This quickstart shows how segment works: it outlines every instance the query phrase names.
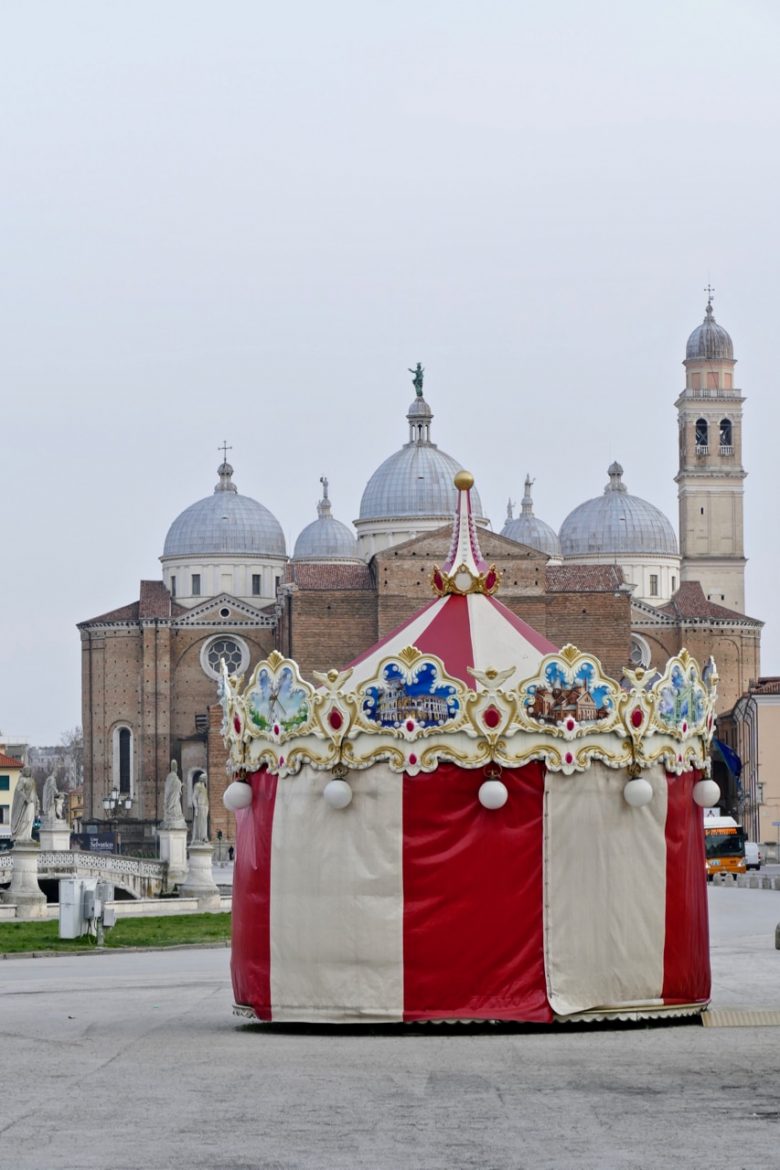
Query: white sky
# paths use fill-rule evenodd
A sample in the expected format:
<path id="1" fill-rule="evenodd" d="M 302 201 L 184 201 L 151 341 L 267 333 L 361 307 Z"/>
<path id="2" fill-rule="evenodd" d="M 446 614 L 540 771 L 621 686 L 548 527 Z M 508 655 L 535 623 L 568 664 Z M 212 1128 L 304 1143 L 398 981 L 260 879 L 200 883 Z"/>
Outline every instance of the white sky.
<path id="1" fill-rule="evenodd" d="M 762 671 L 780 673 L 780 630 L 774 594 L 780 559 L 775 531 L 780 423 L 775 373 L 780 10 L 771 0 L 661 0 L 654 4 L 566 0 L 366 0 L 319 2 L 5 0 L 0 9 L 0 239 L 0 385 L 3 391 L 1 732 L 46 744 L 80 721 L 80 645 L 75 623 L 137 598 L 140 578 L 156 578 L 166 529 L 180 510 L 213 490 L 222 438 L 228 438 L 238 489 L 271 507 L 291 542 L 315 514 L 320 474 L 328 474 L 336 517 L 352 520 L 370 472 L 407 439 L 406 408 L 414 393 L 407 367 L 423 361 L 435 441 L 472 470 L 496 529 L 531 471 L 537 514 L 557 527 L 574 506 L 602 491 L 611 459 L 623 462 L 628 489 L 660 506 L 676 525 L 677 397 L 687 334 L 702 320 L 708 279 L 716 287 L 715 315 L 734 338 L 738 384 L 745 392 L 747 612 L 765 620 Z"/>

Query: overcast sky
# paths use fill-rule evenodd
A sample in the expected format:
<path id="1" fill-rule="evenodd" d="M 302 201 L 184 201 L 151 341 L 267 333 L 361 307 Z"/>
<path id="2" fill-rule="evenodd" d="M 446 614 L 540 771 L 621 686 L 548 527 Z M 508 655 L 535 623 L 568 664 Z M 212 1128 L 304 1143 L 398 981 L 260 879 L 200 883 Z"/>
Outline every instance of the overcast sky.
<path id="1" fill-rule="evenodd" d="M 370 472 L 407 439 L 406 409 L 414 393 L 407 367 L 423 361 L 435 442 L 474 472 L 484 505 L 498 530 L 530 470 L 537 514 L 557 528 L 572 508 L 602 491 L 611 459 L 621 460 L 629 490 L 654 502 L 676 523 L 677 397 L 687 335 L 703 318 L 708 280 L 716 287 L 715 314 L 734 339 L 738 384 L 745 394 L 747 612 L 765 620 L 762 673 L 780 673 L 778 498 L 777 262 L 780 10 L 772 0 L 661 0 L 654 4 L 573 0 L 366 0 L 319 2 L 3 0 L 0 6 L 0 136 L 2 221 L 0 371 L 3 399 L 1 730 L 5 735 L 48 744 L 81 720 L 79 622 L 137 598 L 140 578 L 158 578 L 165 531 L 179 512 L 214 489 L 220 441 L 227 439 L 239 491 L 263 501 L 282 522 L 289 544 L 314 515 L 321 474 L 328 474 L 336 517 L 352 521 Z"/>

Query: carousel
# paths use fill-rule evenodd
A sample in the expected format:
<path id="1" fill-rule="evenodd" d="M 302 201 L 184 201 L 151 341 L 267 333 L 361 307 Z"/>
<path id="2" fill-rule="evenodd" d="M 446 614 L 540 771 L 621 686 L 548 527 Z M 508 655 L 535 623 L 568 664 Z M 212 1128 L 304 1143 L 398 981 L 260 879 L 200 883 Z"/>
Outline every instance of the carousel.
<path id="1" fill-rule="evenodd" d="M 258 665 L 247 683 L 223 671 L 220 693 L 232 781 L 224 801 L 236 814 L 232 970 L 236 1014 L 255 1020 L 344 1024 L 441 1020 L 548 1022 L 615 1017 L 629 1019 L 699 1013 L 709 1003 L 710 979 L 702 806 L 716 804 L 719 791 L 708 775 L 717 679 L 712 662 L 701 668 L 684 650 L 659 673 L 627 669 L 620 682 L 605 675 L 596 657 L 571 645 L 555 647 L 499 602 L 500 575 L 481 555 L 470 503 L 471 474 L 456 475 L 458 503 L 448 560 L 432 574 L 433 601 L 349 666 L 303 680 L 295 662 L 275 653 Z"/>

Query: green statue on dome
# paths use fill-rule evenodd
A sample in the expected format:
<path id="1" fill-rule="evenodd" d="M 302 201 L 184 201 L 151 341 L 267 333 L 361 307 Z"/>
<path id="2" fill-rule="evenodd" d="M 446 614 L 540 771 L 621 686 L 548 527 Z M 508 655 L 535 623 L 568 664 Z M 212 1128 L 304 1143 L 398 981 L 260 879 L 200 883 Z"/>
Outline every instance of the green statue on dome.
<path id="1" fill-rule="evenodd" d="M 415 368 L 408 368 L 408 372 L 410 372 L 414 375 L 413 379 L 413 383 L 417 397 L 422 398 L 423 393 L 424 368 L 419 361 Z"/>

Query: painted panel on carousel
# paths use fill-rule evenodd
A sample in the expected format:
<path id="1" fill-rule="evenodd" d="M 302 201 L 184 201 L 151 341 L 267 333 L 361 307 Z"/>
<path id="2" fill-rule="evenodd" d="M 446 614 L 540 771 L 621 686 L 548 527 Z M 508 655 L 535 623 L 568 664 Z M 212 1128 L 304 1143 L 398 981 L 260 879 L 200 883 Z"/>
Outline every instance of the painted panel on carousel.
<path id="1" fill-rule="evenodd" d="M 657 723 L 666 728 L 684 735 L 694 728 L 701 727 L 707 715 L 709 694 L 717 679 L 712 665 L 708 662 L 705 668 L 706 688 L 700 677 L 697 664 L 686 652 L 668 664 L 664 677 L 655 684 L 656 702 L 655 714 Z"/>
<path id="2" fill-rule="evenodd" d="M 616 714 L 617 689 L 614 683 L 603 676 L 596 660 L 588 656 L 578 654 L 571 662 L 562 656 L 551 656 L 544 661 L 539 677 L 522 685 L 522 703 L 528 717 L 541 724 L 567 727 L 587 725 L 612 720 Z"/>
<path id="3" fill-rule="evenodd" d="M 310 720 L 310 707 L 308 694 L 298 683 L 290 666 L 285 666 L 273 673 L 265 666 L 261 666 L 247 699 L 248 716 L 252 726 L 264 733 L 276 735 L 298 731 Z"/>
<path id="4" fill-rule="evenodd" d="M 456 685 L 447 679 L 436 663 L 427 658 L 412 667 L 404 667 L 400 662 L 390 662 L 384 665 L 376 682 L 363 687 L 362 714 L 364 719 L 379 727 L 401 729 L 410 723 L 422 728 L 439 727 L 458 717 L 461 711 L 461 705 Z"/>

